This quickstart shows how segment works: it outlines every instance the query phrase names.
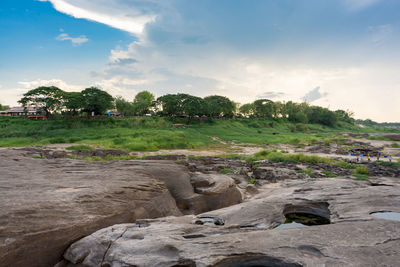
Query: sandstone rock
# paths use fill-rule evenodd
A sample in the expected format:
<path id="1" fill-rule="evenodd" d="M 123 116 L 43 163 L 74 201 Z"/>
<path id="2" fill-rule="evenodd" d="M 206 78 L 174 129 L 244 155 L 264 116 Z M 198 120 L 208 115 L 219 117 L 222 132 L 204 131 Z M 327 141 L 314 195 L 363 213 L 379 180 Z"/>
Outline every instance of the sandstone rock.
<path id="1" fill-rule="evenodd" d="M 236 205 L 197 216 L 172 217 L 147 221 L 146 228 L 136 224 L 115 225 L 99 231 L 74 243 L 64 254 L 65 262 L 69 266 L 238 266 L 398 266 L 400 251 L 400 231 L 399 222 L 375 218 L 369 213 L 382 210 L 400 211 L 399 184 L 397 180 L 388 178 L 378 179 L 383 186 L 371 186 L 367 183 L 341 178 L 330 179 L 296 180 L 285 181 L 287 186 L 271 188 L 266 185 L 255 199 Z M 285 213 L 294 211 L 329 216 L 332 224 L 282 230 L 273 229 L 285 220 Z M 195 223 L 203 220 L 202 224 Z"/>
<path id="2" fill-rule="evenodd" d="M 263 167 L 257 167 L 253 172 L 254 178 L 259 179 L 266 180 L 273 183 L 281 180 L 292 179 L 305 179 L 307 176 L 302 173 L 297 173 L 293 170 L 292 170 L 285 168 Z"/>
<path id="3" fill-rule="evenodd" d="M 223 175 L 216 174 L 209 176 L 213 181 L 209 187 L 199 187 L 202 194 L 196 193 L 190 182 L 190 173 L 186 167 L 167 160 L 159 161 L 143 160 L 95 162 L 66 159 L 34 159 L 27 155 L 37 151 L 11 150 L 0 149 L 0 156 L 0 244 L 0 266 L 52 266 L 60 259 L 63 252 L 72 242 L 97 230 L 115 224 L 133 222 L 141 218 L 152 218 L 176 215 L 199 213 L 240 203 L 242 198 L 232 179 Z"/>

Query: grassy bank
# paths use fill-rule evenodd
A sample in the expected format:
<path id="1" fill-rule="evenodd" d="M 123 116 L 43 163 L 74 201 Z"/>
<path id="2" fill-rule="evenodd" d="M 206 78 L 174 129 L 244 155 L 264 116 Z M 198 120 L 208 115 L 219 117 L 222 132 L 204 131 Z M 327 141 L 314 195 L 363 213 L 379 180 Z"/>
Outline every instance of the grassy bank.
<path id="1" fill-rule="evenodd" d="M 0 147 L 19 147 L 33 145 L 44 145 L 62 143 L 73 143 L 110 148 L 122 149 L 128 151 L 153 151 L 161 149 L 198 149 L 224 147 L 224 143 L 265 145 L 277 143 L 299 145 L 306 145 L 321 141 L 329 142 L 333 138 L 338 137 L 333 133 L 341 131 L 365 132 L 369 129 L 355 127 L 341 128 L 331 128 L 319 125 L 301 124 L 254 119 L 211 120 L 206 122 L 193 121 L 190 125 L 185 125 L 180 128 L 175 128 L 173 124 L 186 122 L 167 118 L 150 118 L 140 117 L 118 118 L 108 118 L 92 120 L 86 119 L 73 119 L 38 121 L 27 120 L 20 118 L 6 118 L 0 117 Z"/>

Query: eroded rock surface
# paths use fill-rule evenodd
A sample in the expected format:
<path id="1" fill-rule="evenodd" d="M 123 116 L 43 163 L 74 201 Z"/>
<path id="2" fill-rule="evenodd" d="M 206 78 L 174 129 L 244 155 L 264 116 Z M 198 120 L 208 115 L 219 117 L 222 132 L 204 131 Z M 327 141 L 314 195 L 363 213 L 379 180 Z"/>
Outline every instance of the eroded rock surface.
<path id="1" fill-rule="evenodd" d="M 134 222 L 138 219 L 163 217 L 173 215 L 191 214 L 203 212 L 241 202 L 241 194 L 236 188 L 232 179 L 224 176 L 220 178 L 216 175 L 211 177 L 216 186 L 204 187 L 197 194 L 190 181 L 191 175 L 187 168 L 172 161 L 133 160 L 127 161 L 91 162 L 61 158 L 45 159 L 35 159 L 31 157 L 32 151 L 0 149 L 0 266 L 52 266 L 60 260 L 64 251 L 71 243 L 100 229 L 114 224 Z"/>
<path id="2" fill-rule="evenodd" d="M 277 184 L 267 184 L 260 188 L 260 194 L 243 203 L 196 216 L 170 217 L 161 219 L 147 220 L 145 225 L 132 224 L 116 225 L 99 231 L 74 243 L 64 254 L 65 260 L 58 266 L 238 266 L 397 266 L 400 259 L 400 222 L 375 218 L 369 214 L 378 211 L 400 211 L 400 190 L 399 181 L 395 178 L 380 178 L 372 179 L 378 186 L 371 186 L 371 183 L 343 178 L 329 178 L 309 180 L 286 180 Z M 329 224 L 282 230 L 273 229 L 278 225 L 284 222 L 286 213 L 297 213 L 317 215 L 329 219 Z M 198 224 L 198 220 L 205 220 L 205 224 Z"/>

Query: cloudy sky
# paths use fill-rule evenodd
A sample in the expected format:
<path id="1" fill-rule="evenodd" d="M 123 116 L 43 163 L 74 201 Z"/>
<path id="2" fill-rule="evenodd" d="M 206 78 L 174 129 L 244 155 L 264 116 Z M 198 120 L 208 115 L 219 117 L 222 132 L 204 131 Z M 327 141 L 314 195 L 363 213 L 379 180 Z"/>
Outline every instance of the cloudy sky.
<path id="1" fill-rule="evenodd" d="M 400 121 L 400 1 L 394 0 L 118 0 L 0 0 L 0 103 L 14 105 L 25 91 L 43 85 L 54 85 L 69 91 L 78 91 L 90 86 L 97 86 L 114 95 L 132 99 L 139 90 L 149 90 L 158 96 L 168 93 L 187 93 L 203 97 L 212 94 L 224 95 L 242 104 L 261 98 L 284 101 L 305 101 L 334 109 L 348 109 L 354 112 L 357 118 L 368 118 L 378 121 Z"/>

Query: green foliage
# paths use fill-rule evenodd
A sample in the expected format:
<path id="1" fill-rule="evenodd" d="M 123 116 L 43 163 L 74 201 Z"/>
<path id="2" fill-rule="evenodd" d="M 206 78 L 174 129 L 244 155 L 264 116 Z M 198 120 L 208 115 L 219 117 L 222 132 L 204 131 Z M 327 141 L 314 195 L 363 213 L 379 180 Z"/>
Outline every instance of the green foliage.
<path id="1" fill-rule="evenodd" d="M 122 97 L 119 96 L 115 98 L 115 105 L 118 112 L 124 116 L 131 116 L 135 115 L 135 111 L 136 112 L 134 104 L 122 98 Z"/>
<path id="2" fill-rule="evenodd" d="M 250 116 L 254 114 L 255 110 L 255 108 L 253 104 L 246 104 L 242 105 L 239 109 L 239 111 L 242 115 L 246 116 Z"/>
<path id="3" fill-rule="evenodd" d="M 354 176 L 356 180 L 366 180 L 368 179 L 368 175 L 356 173 L 351 174 Z"/>
<path id="4" fill-rule="evenodd" d="M 233 173 L 235 172 L 231 169 L 225 168 L 223 169 L 222 169 L 218 172 L 222 174 L 228 174 Z"/>
<path id="5" fill-rule="evenodd" d="M 227 116 L 229 117 L 233 116 L 236 111 L 236 107 L 235 103 L 226 97 L 222 96 L 214 95 L 213 96 L 209 96 L 204 98 L 204 99 L 206 106 L 206 114 L 211 117 Z"/>
<path id="6" fill-rule="evenodd" d="M 369 173 L 368 168 L 366 166 L 362 165 L 361 165 L 359 166 L 358 166 L 354 169 L 353 174 L 353 175 L 355 174 L 368 175 Z"/>
<path id="7" fill-rule="evenodd" d="M 35 89 L 31 90 L 24 94 L 22 98 L 18 102 L 22 104 L 25 107 L 31 106 L 35 106 L 41 108 L 44 112 L 47 118 L 53 111 L 61 110 L 63 98 L 65 92 L 55 86 L 47 87 L 42 86 Z"/>
<path id="8" fill-rule="evenodd" d="M 95 115 L 100 115 L 104 114 L 107 110 L 113 108 L 113 97 L 109 94 L 106 92 L 94 87 L 91 87 L 86 89 L 81 92 L 83 99 L 84 102 L 83 109 L 90 114 L 90 113 L 94 112 Z"/>
<path id="9" fill-rule="evenodd" d="M 6 110 L 10 108 L 9 106 L 0 104 L 0 111 Z"/>
<path id="10" fill-rule="evenodd" d="M 64 92 L 63 95 L 64 106 L 69 110 L 71 115 L 76 115 L 78 111 L 82 110 L 84 108 L 85 104 L 83 96 L 81 92 Z"/>
<path id="11" fill-rule="evenodd" d="M 253 177 L 248 181 L 248 184 L 256 184 L 256 179 L 257 178 Z"/>
<path id="12" fill-rule="evenodd" d="M 135 114 L 143 115 L 144 114 L 150 113 L 150 108 L 154 106 L 154 101 L 155 99 L 153 94 L 148 91 L 142 91 L 137 94 L 134 99 L 133 105 L 135 112 Z"/>
<path id="13" fill-rule="evenodd" d="M 273 101 L 266 99 L 258 99 L 260 100 L 256 100 L 253 104 L 254 108 L 254 113 L 256 117 L 263 118 L 269 118 L 271 119 L 275 113 L 275 105 Z"/>
<path id="14" fill-rule="evenodd" d="M 326 175 L 326 176 L 330 178 L 337 177 L 338 175 L 329 171 L 324 170 L 320 172 Z"/>
<path id="15" fill-rule="evenodd" d="M 391 146 L 393 148 L 400 148 L 400 144 L 398 143 L 392 143 Z"/>
<path id="16" fill-rule="evenodd" d="M 89 146 L 85 145 L 73 145 L 75 146 L 70 146 L 66 148 L 66 150 L 81 151 L 93 151 L 93 148 Z"/>

